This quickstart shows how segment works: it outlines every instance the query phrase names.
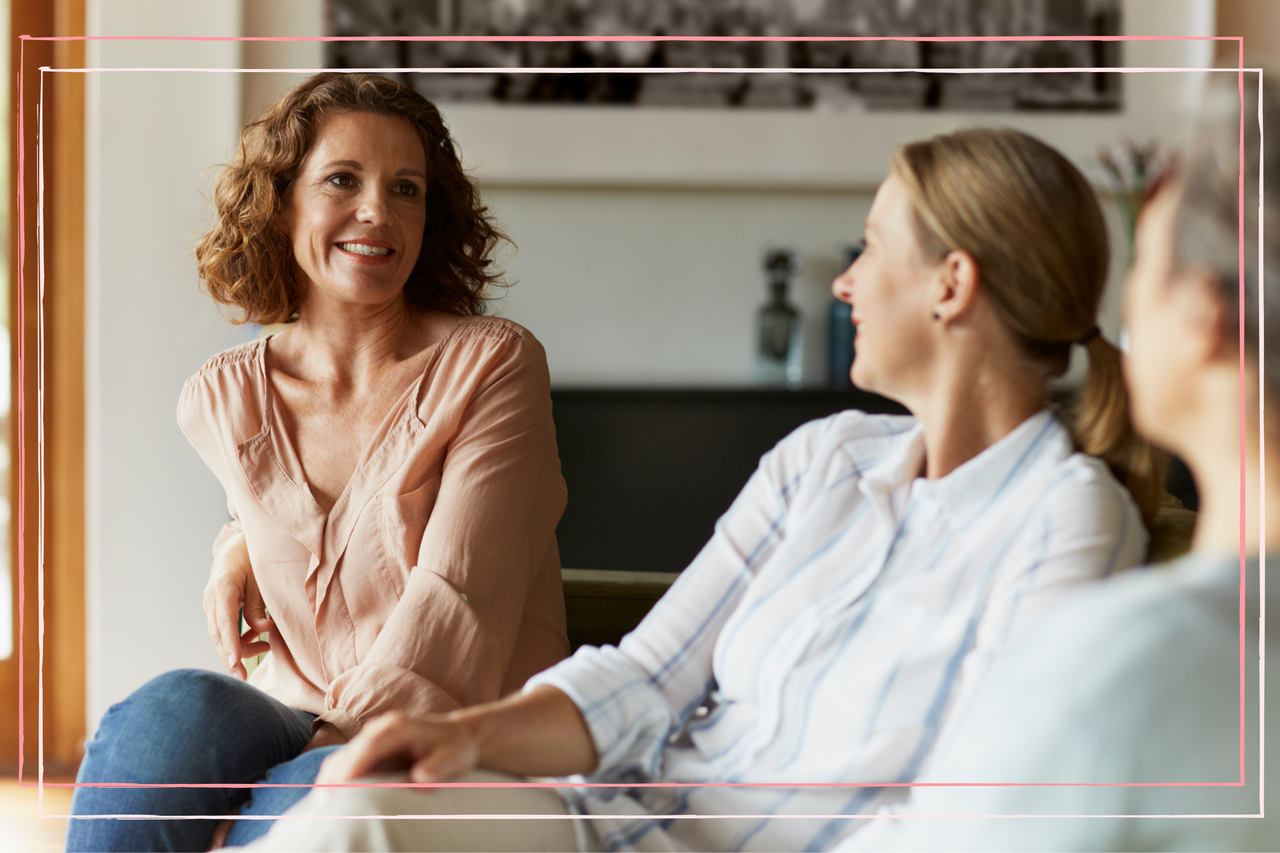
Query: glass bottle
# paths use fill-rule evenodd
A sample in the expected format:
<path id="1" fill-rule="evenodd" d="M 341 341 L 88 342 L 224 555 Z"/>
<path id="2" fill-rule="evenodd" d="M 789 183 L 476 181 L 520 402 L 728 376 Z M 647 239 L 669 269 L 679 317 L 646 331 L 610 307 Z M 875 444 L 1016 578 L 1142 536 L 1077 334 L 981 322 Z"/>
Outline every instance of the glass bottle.
<path id="1" fill-rule="evenodd" d="M 803 350 L 800 312 L 788 300 L 789 279 L 797 270 L 794 252 L 784 249 L 775 249 L 766 253 L 764 267 L 768 281 L 770 299 L 757 311 L 757 377 L 759 384 L 772 387 L 786 387 L 796 391 L 801 385 L 803 369 Z"/>

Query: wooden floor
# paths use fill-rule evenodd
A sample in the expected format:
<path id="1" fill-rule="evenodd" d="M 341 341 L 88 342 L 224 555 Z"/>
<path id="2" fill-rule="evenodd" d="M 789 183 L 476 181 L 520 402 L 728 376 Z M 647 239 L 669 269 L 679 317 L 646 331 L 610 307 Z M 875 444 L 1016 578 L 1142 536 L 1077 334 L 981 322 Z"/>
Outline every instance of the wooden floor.
<path id="1" fill-rule="evenodd" d="M 62 851 L 68 820 L 41 816 L 41 814 L 68 814 L 74 788 L 43 786 L 43 798 L 36 784 L 19 784 L 15 778 L 0 779 L 0 851 L 23 851 L 27 853 L 44 853 L 48 851 Z"/>

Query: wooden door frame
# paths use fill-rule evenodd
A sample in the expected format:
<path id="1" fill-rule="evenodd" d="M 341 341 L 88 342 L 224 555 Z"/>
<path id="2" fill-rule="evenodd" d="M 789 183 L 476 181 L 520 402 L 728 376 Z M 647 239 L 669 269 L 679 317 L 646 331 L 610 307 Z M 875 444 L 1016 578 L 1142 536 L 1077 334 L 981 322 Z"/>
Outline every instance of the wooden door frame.
<path id="1" fill-rule="evenodd" d="M 30 782 L 36 778 L 41 744 L 46 774 L 61 776 L 73 773 L 82 755 L 85 730 L 84 373 L 84 130 L 85 78 L 83 74 L 41 74 L 38 67 L 84 67 L 85 41 L 19 41 L 20 36 L 84 35 L 86 0 L 10 0 L 10 87 L 13 121 L 21 105 L 24 158 L 22 165 L 22 254 L 19 258 L 19 221 L 16 203 L 19 174 L 17 144 L 12 144 L 8 166 L 12 188 L 9 243 L 11 358 L 11 387 L 15 390 L 10 420 L 11 565 L 14 569 L 14 622 L 23 626 L 11 661 L 0 662 L 0 686 L 5 714 L 0 723 L 0 767 Z M 37 103 L 42 108 L 44 180 L 42 243 L 37 246 Z M 38 259 L 44 262 L 43 329 L 38 276 Z M 41 453 L 38 415 L 43 415 L 43 484 L 39 481 Z M 17 743 L 18 691 L 21 695 L 22 744 Z M 18 613 L 19 574 L 23 593 L 22 612 Z M 41 653 L 40 618 L 43 614 L 43 657 Z M 22 90 L 18 91 L 17 72 L 22 71 Z M 43 543 L 39 524 L 43 507 Z"/>

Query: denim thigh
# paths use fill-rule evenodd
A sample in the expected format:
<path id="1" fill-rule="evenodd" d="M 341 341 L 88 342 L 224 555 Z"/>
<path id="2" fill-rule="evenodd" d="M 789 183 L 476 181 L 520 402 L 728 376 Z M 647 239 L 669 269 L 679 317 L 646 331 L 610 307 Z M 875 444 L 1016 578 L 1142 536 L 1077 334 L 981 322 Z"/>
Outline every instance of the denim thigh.
<path id="1" fill-rule="evenodd" d="M 65 844 L 68 851 L 143 850 L 206 850 L 219 818 L 248 799 L 250 789 L 216 787 L 220 784 L 251 784 L 276 765 L 296 757 L 310 740 L 313 715 L 286 706 L 257 688 L 233 677 L 200 670 L 178 670 L 159 676 L 107 711 L 93 740 L 88 743 L 76 782 L 80 785 L 131 783 L 138 785 L 210 785 L 214 787 L 77 787 L 72 802 L 72 815 L 210 815 L 211 820 L 167 820 L 71 819 Z"/>
<path id="2" fill-rule="evenodd" d="M 272 768 L 259 784 L 288 786 L 284 787 L 254 787 L 249 801 L 239 809 L 240 818 L 236 820 L 226 839 L 227 847 L 244 846 L 264 835 L 271 829 L 274 821 L 261 818 L 280 816 L 310 792 L 322 760 L 341 746 L 336 745 L 311 750 Z"/>

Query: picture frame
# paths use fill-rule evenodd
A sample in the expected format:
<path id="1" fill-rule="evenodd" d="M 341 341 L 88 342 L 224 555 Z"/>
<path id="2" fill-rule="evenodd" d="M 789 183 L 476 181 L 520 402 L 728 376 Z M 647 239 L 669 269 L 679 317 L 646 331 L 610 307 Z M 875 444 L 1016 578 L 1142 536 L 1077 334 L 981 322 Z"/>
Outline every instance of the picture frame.
<path id="1" fill-rule="evenodd" d="M 703 109 L 686 107 L 578 106 L 443 102 L 439 105 L 471 168 L 485 184 L 497 187 L 595 186 L 861 191 L 874 187 L 886 174 L 890 153 L 899 143 L 976 124 L 1012 126 L 1053 142 L 1099 185 L 1105 181 L 1098 159 L 1098 149 L 1132 139 L 1173 146 L 1180 133 L 1179 111 L 1197 91 L 1203 72 L 1186 72 L 1211 66 L 1214 52 L 1212 4 L 1199 0 L 1124 0 L 1122 22 L 1123 108 L 1117 111 L 1027 111 L 869 110 L 854 102 L 837 108 L 783 109 Z M 884 74 L 889 69 L 792 69 L 760 68 L 746 73 Z M 493 74 L 493 68 L 402 70 L 403 75 L 459 72 Z M 1060 73 L 1061 69 L 998 69 L 996 73 Z M 976 69 L 930 70 L 917 73 L 972 74 Z M 542 73 L 542 69 L 507 69 L 503 73 Z M 711 68 L 693 72 L 668 69 L 664 73 L 719 73 Z"/>

